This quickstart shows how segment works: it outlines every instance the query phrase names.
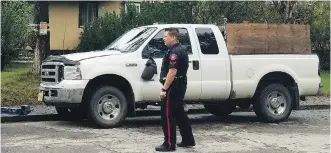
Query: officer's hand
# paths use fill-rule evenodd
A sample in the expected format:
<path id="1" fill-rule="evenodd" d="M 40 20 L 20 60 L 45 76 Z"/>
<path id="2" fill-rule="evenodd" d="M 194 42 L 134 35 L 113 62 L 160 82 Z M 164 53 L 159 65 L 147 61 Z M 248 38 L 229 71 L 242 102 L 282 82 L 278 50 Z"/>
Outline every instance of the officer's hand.
<path id="1" fill-rule="evenodd" d="M 161 90 L 160 97 L 162 99 L 166 97 L 166 92 L 162 91 Z"/>

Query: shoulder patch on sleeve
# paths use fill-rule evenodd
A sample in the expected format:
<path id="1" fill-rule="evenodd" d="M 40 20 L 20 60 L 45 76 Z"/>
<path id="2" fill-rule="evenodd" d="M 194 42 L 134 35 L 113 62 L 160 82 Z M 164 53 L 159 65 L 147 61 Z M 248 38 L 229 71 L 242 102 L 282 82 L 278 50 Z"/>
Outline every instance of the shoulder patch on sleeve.
<path id="1" fill-rule="evenodd" d="M 170 55 L 170 60 L 176 60 L 177 59 L 177 55 L 173 53 Z"/>

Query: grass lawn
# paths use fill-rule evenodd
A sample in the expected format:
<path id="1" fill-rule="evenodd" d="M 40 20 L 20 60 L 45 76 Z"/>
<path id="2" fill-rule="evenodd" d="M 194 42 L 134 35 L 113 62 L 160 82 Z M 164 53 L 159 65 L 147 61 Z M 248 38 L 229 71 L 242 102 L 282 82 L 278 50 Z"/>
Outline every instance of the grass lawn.
<path id="1" fill-rule="evenodd" d="M 330 96 L 330 72 L 328 71 L 323 71 L 325 72 L 321 72 L 321 82 L 322 80 L 324 94 Z"/>
<path id="2" fill-rule="evenodd" d="M 13 106 L 26 104 L 30 105 L 37 104 L 37 100 L 38 88 L 40 83 L 39 76 L 37 75 L 32 74 L 31 71 L 32 64 L 22 64 L 14 63 L 12 64 L 7 66 L 1 73 L 1 106 Z"/>

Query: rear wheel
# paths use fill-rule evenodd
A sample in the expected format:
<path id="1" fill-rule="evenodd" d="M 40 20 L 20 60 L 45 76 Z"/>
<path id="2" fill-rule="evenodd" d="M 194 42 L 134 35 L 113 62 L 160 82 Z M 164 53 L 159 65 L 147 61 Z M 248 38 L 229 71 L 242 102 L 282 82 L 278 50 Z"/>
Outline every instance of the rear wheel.
<path id="1" fill-rule="evenodd" d="M 92 95 L 88 110 L 89 119 L 96 124 L 101 127 L 106 128 L 112 128 L 120 125 L 124 120 L 127 114 L 127 102 L 125 97 L 123 93 L 118 89 L 114 87 L 110 86 L 105 86 L 98 89 L 97 89 L 95 93 Z"/>
<path id="2" fill-rule="evenodd" d="M 236 106 L 234 103 L 224 103 L 220 104 L 204 104 L 204 106 L 208 112 L 216 116 L 226 116 L 230 114 L 235 110 Z"/>
<path id="3" fill-rule="evenodd" d="M 256 97 L 255 98 L 254 111 L 258 117 L 264 121 L 271 122 L 279 122 L 284 120 L 288 118 L 288 117 L 291 113 L 292 109 L 291 106 L 292 102 L 292 98 L 290 92 L 286 87 L 281 84 L 274 83 L 276 84 L 271 84 L 263 86 L 258 92 Z"/>

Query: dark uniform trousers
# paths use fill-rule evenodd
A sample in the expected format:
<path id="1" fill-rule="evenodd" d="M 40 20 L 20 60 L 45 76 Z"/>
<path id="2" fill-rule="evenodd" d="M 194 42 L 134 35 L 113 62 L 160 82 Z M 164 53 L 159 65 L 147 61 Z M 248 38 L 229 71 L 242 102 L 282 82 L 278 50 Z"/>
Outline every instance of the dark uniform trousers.
<path id="1" fill-rule="evenodd" d="M 194 142 L 194 138 L 192 133 L 192 129 L 190 125 L 188 116 L 185 111 L 184 108 L 184 98 L 186 91 L 187 86 L 186 83 L 186 79 L 185 82 L 181 79 L 174 79 L 174 80 L 167 93 L 166 97 L 162 99 L 161 104 L 161 119 L 164 136 L 164 145 L 170 148 L 175 147 L 176 143 L 176 122 L 178 126 L 182 137 L 182 141 L 185 143 L 189 143 L 190 144 Z"/>

